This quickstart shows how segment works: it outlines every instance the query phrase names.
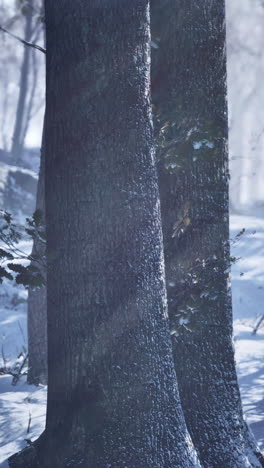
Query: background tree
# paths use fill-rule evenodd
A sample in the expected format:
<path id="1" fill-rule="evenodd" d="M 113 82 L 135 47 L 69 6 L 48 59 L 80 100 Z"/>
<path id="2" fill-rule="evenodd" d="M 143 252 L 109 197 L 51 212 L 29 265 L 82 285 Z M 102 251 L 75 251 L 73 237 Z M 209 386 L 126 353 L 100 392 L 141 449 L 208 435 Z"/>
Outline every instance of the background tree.
<path id="1" fill-rule="evenodd" d="M 168 301 L 176 369 L 181 399 L 187 426 L 204 467 L 262 467 L 263 460 L 244 423 L 235 367 L 232 340 L 232 317 L 231 298 L 228 280 L 230 263 L 229 242 L 228 185 L 229 176 L 227 144 L 228 128 L 226 87 L 225 14 L 224 0 L 182 2 L 171 0 L 162 3 L 152 0 L 152 89 L 155 117 L 155 124 L 164 243 Z"/>
<path id="2" fill-rule="evenodd" d="M 87 466 L 152 467 L 198 466 L 179 403 L 168 329 L 157 179 L 153 155 L 149 94 L 149 6 L 146 0 L 127 2 L 123 0 L 90 2 L 46 1 L 47 49 L 47 102 L 45 128 L 47 251 L 48 360 L 49 372 L 47 424 L 44 435 L 28 449 L 10 460 L 10 466 L 41 467 Z"/>
<path id="3" fill-rule="evenodd" d="M 4 0 L 1 5 L 1 22 L 0 26 L 3 45 L 2 57 L 5 65 L 4 75 L 1 80 L 2 90 L 2 99 L 0 100 L 2 125 L 1 123 L 1 145 L 6 152 L 10 150 L 10 154 L 6 161 L 13 165 L 18 164 L 23 167 L 25 163 L 24 156 L 25 144 L 29 128 L 33 117 L 38 120 L 37 114 L 43 107 L 43 87 L 41 90 L 41 75 L 43 75 L 43 64 L 40 54 L 38 54 L 29 47 L 20 45 L 16 48 L 17 40 L 12 35 L 17 36 L 28 42 L 41 42 L 43 35 L 43 9 L 42 0 L 16 0 L 8 1 Z M 32 131 L 30 136 L 32 140 Z"/>
<path id="4" fill-rule="evenodd" d="M 47 362 L 47 297 L 46 286 L 45 284 L 38 288 L 29 287 L 28 296 L 28 357 L 28 382 L 36 384 L 47 384 L 48 375 Z M 41 160 L 38 184 L 36 206 L 36 210 L 40 210 L 42 214 L 44 222 L 45 224 L 45 172 L 44 161 L 45 153 L 44 140 L 43 138 L 41 153 Z M 31 254 L 43 257 L 46 255 L 46 245 L 41 238 L 35 237 L 33 247 Z M 42 277 L 46 278 L 46 269 L 42 265 L 41 270 Z M 32 264 L 37 263 L 33 261 Z M 36 266 L 39 266 L 38 262 Z"/>
<path id="5" fill-rule="evenodd" d="M 18 96 L 11 150 L 12 158 L 8 154 L 7 136 L 5 130 L 4 119 L 11 120 L 6 108 L 2 109 L 4 115 L 2 123 L 2 137 L 6 152 L 0 152 L 0 158 L 4 163 L 17 164 L 23 168 L 14 171 L 12 166 L 9 172 L 9 166 L 3 166 L 3 172 L 7 173 L 5 184 L 3 184 L 3 208 L 20 218 L 27 215 L 31 217 L 36 205 L 36 210 L 40 210 L 44 215 L 44 149 L 42 149 L 38 187 L 37 192 L 31 182 L 35 173 L 23 171 L 25 167 L 37 171 L 39 162 L 38 149 L 33 152 L 24 148 L 26 137 L 31 119 L 39 110 L 44 103 L 39 94 L 39 75 L 42 71 L 40 65 L 43 55 L 37 51 L 46 52 L 37 43 L 42 39 L 43 31 L 43 12 L 44 6 L 42 0 L 18 0 L 5 5 L 1 4 L 1 37 L 10 40 L 13 52 L 17 43 L 19 52 L 23 51 Z M 47 383 L 47 359 L 46 290 L 44 286 L 36 288 L 27 284 L 28 289 L 28 344 L 29 354 L 28 383 Z M 34 236 L 34 244 L 31 257 L 45 257 L 45 243 L 38 236 Z M 38 260 L 30 262 L 32 267 L 40 268 L 43 276 L 45 276 L 43 265 Z M 8 75 L 12 60 L 9 52 L 5 66 L 5 74 Z M 28 193 L 22 193 L 22 189 L 28 189 Z M 24 30 L 24 36 L 21 31 L 21 25 Z M 6 96 L 8 97 L 8 92 L 6 88 Z M 26 44 L 34 45 L 33 48 Z M 20 64 L 18 59 L 17 68 Z"/>
<path id="6" fill-rule="evenodd" d="M 28 81 L 29 75 L 30 57 L 32 52 L 30 48 L 26 46 L 24 48 L 23 60 L 22 63 L 20 76 L 19 95 L 17 107 L 16 117 L 14 130 L 13 134 L 12 143 L 11 153 L 15 163 L 19 162 L 24 143 L 24 137 L 25 139 L 24 130 L 25 120 L 27 112 L 26 111 L 26 101 L 28 93 Z M 33 1 L 29 0 L 24 6 L 23 12 L 25 16 L 25 39 L 28 43 L 31 41 L 33 32 L 33 19 L 32 2 Z"/>
<path id="7" fill-rule="evenodd" d="M 28 367 L 28 382 L 37 384 L 41 383 L 46 385 L 48 380 L 47 355 L 47 293 L 46 286 L 45 284 L 40 288 L 29 288 L 28 299 L 28 350 L 29 354 Z M 39 176 L 36 203 L 36 209 L 42 211 L 44 222 L 45 224 L 45 139 L 44 141 L 45 130 L 44 123 L 43 128 L 43 134 L 41 152 Z M 46 255 L 46 245 L 36 238 L 33 247 L 33 253 L 35 251 L 41 255 Z M 46 279 L 46 271 L 42 270 L 43 277 Z M 44 1 L 42 0 L 41 4 L 44 11 Z M 44 39 L 45 37 L 45 30 L 44 32 Z"/>
<path id="8" fill-rule="evenodd" d="M 262 217 L 264 192 L 263 182 L 263 150 L 264 140 L 263 107 L 264 91 L 261 83 L 264 70 L 264 52 L 263 48 L 264 32 L 262 26 L 264 19 L 263 1 L 259 0 L 246 0 L 242 3 L 236 0 L 226 2 L 228 75 L 229 126 L 229 156 L 231 177 L 230 184 L 231 212 L 240 213 Z"/>

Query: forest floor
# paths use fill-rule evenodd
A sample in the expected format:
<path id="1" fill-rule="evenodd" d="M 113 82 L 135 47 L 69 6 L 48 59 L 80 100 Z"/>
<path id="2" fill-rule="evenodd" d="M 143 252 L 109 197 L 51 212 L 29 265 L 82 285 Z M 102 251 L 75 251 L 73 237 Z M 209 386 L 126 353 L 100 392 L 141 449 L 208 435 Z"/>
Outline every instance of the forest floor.
<path id="1" fill-rule="evenodd" d="M 264 320 L 256 335 L 251 334 L 258 320 L 264 313 L 264 219 L 241 216 L 232 216 L 230 234 L 231 240 L 244 227 L 246 232 L 240 237 L 238 242 L 231 245 L 231 252 L 233 256 L 242 258 L 232 266 L 232 286 L 234 329 L 234 335 L 237 369 L 245 417 L 260 447 L 264 452 Z"/>
<path id="2" fill-rule="evenodd" d="M 258 319 L 264 312 L 264 219 L 242 216 L 231 216 L 230 238 L 235 240 L 237 234 L 245 227 L 245 233 L 231 243 L 232 256 L 241 257 L 232 267 L 232 284 L 234 323 L 234 339 L 238 374 L 245 416 L 260 447 L 264 451 L 264 322 L 255 336 L 251 334 Z M 46 387 L 27 385 L 25 376 L 20 379 L 16 385 L 12 385 L 12 375 L 0 375 L 0 468 L 9 467 L 5 459 L 26 445 L 25 439 L 35 440 L 43 430 L 45 425 L 46 403 Z M 22 287 L 15 287 L 4 283 L 0 289 L 0 368 L 5 365 L 10 366 L 21 362 L 27 345 L 26 326 L 26 293 Z"/>

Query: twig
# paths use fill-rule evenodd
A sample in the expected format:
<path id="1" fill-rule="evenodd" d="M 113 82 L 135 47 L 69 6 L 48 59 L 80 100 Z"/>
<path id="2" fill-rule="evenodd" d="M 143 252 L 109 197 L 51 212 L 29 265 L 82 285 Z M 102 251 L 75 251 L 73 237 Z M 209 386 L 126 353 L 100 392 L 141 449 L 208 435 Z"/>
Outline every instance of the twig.
<path id="1" fill-rule="evenodd" d="M 256 335 L 257 332 L 260 326 L 264 320 L 264 314 L 263 314 L 258 321 L 252 332 L 252 335 Z"/>
<path id="2" fill-rule="evenodd" d="M 18 325 L 22 336 L 24 341 L 25 344 L 26 342 L 26 341 L 23 329 L 19 320 L 18 321 Z"/>
<path id="3" fill-rule="evenodd" d="M 30 431 L 31 419 L 31 413 L 29 410 L 29 418 L 27 430 L 27 435 Z"/>
<path id="4" fill-rule="evenodd" d="M 14 38 L 23 44 L 27 46 L 31 47 L 40 51 L 45 54 L 46 54 L 46 49 L 45 49 L 38 45 L 24 40 L 18 36 L 12 33 L 1 26 L 0 25 L 0 30 Z"/>
<path id="5" fill-rule="evenodd" d="M 3 365 L 4 367 L 3 368 L 6 372 L 7 365 L 6 367 L 7 362 L 6 355 L 5 357 L 4 350 L 4 346 L 2 343 L 1 351 L 2 355 Z"/>

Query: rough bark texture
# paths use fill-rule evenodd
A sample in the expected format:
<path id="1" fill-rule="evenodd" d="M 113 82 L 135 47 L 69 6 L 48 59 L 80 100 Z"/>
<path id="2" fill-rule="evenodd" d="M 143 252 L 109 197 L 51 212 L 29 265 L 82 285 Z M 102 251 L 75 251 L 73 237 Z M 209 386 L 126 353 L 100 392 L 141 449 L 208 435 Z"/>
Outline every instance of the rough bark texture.
<path id="1" fill-rule="evenodd" d="M 204 467 L 231 468 L 261 467 L 263 462 L 243 420 L 240 396 L 235 367 L 232 339 L 232 321 L 231 298 L 228 282 L 229 264 L 228 162 L 227 141 L 228 127 L 226 93 L 225 14 L 224 0 L 195 0 L 186 2 L 171 0 L 161 2 L 153 0 L 151 17 L 153 46 L 152 87 L 154 108 L 165 255 L 165 264 L 170 321 L 177 378 L 187 426 Z"/>
<path id="2" fill-rule="evenodd" d="M 10 466 L 39 467 L 134 468 L 196 467 L 195 455 L 185 425 L 178 396 L 168 328 L 163 264 L 162 241 L 157 179 L 153 155 L 149 97 L 148 2 L 144 0 L 125 1 L 121 0 L 91 2 L 59 0 L 46 0 L 47 55 L 46 164 L 46 207 L 48 266 L 47 277 L 48 333 L 48 358 L 49 376 L 47 422 L 45 433 L 34 446 L 11 459 Z"/>
<path id="3" fill-rule="evenodd" d="M 47 384 L 47 310 L 46 287 L 43 286 L 39 289 L 29 288 L 28 297 L 28 349 L 29 355 L 28 382 L 31 384 Z M 36 205 L 36 209 L 42 211 L 43 215 L 45 214 L 45 191 L 44 154 L 45 156 L 44 140 L 43 140 L 41 152 L 41 160 L 38 185 Z M 41 240 L 35 239 L 33 247 L 32 254 L 37 254 L 38 256 L 45 257 L 45 245 Z M 46 276 L 46 272 L 43 267 L 41 272 L 44 277 Z M 39 266 L 38 262 L 35 266 Z"/>

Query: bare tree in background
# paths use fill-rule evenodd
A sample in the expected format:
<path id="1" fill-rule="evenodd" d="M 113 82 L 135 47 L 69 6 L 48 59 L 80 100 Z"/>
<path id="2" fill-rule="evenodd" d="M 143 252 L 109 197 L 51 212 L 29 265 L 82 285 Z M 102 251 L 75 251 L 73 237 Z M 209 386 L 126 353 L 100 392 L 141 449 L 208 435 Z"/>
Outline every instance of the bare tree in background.
<path id="1" fill-rule="evenodd" d="M 29 46 L 24 46 L 24 50 L 20 75 L 19 94 L 17 106 L 15 124 L 12 139 L 12 144 L 11 151 L 12 159 L 15 164 L 19 164 L 24 146 L 25 137 L 27 132 L 33 106 L 34 97 L 37 83 L 37 72 L 35 52 Z M 25 18 L 25 41 L 30 42 L 34 36 L 34 41 L 38 39 L 40 35 L 40 31 L 41 23 L 34 21 L 34 8 L 35 4 L 34 0 L 28 0 L 23 6 L 23 14 Z M 32 68 L 33 73 L 33 78 L 30 83 L 29 79 L 30 73 L 30 68 Z"/>

